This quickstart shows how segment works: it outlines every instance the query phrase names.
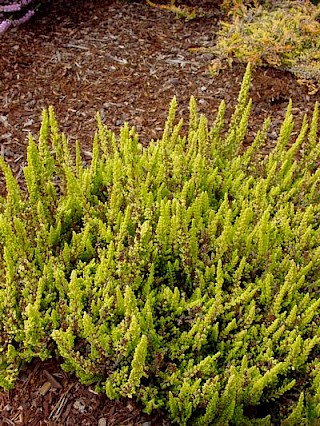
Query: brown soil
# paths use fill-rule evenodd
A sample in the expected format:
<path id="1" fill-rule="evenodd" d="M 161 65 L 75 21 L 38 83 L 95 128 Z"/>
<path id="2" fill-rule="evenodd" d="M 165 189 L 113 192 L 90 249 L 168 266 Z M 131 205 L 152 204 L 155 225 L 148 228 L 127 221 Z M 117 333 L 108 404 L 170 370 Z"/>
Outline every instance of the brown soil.
<path id="1" fill-rule="evenodd" d="M 149 7 L 142 3 L 126 3 L 118 1 L 78 0 L 64 2 L 60 0 L 46 3 L 29 24 L 7 32 L 0 40 L 0 153 L 12 167 L 16 176 L 22 180 L 29 132 L 37 139 L 42 109 L 53 104 L 61 128 L 68 136 L 71 146 L 79 139 L 84 157 L 90 158 L 91 143 L 95 129 L 95 114 L 99 110 L 106 125 L 117 132 L 125 120 L 136 127 L 143 143 L 160 137 L 166 117 L 170 100 L 176 94 L 179 104 L 179 115 L 187 118 L 190 95 L 197 97 L 200 110 L 212 121 L 221 100 L 226 99 L 229 117 L 235 103 L 244 71 L 244 65 L 225 70 L 217 77 L 212 77 L 207 70 L 213 55 L 191 51 L 191 48 L 213 46 L 220 16 L 217 0 L 197 2 L 198 18 L 187 23 L 170 12 Z M 142 413 L 133 401 L 110 402 L 105 397 L 78 383 L 76 378 L 63 372 L 56 361 L 41 362 L 36 360 L 21 373 L 14 391 L 0 393 L 0 425 L 164 425 L 169 423 L 159 414 L 148 416 Z M 292 98 L 297 125 L 296 131 L 304 113 L 311 114 L 317 95 L 309 96 L 307 88 L 298 86 L 293 76 L 285 72 L 267 68 L 256 70 L 253 74 L 251 95 L 254 103 L 249 128 L 247 143 L 251 142 L 255 133 L 267 115 L 271 115 L 273 124 L 270 130 L 269 145 L 275 143 L 288 101 Z M 0 193 L 6 193 L 2 177 L 0 181 Z"/>

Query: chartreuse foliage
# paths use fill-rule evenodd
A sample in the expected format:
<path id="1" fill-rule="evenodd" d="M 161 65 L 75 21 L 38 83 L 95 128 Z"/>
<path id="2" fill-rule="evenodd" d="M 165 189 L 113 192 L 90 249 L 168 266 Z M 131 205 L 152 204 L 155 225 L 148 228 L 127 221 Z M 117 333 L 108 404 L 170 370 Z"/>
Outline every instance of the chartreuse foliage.
<path id="1" fill-rule="evenodd" d="M 210 127 L 205 116 L 197 116 L 195 99 L 191 98 L 189 129 L 185 136 L 182 121 L 175 125 L 176 99 L 172 101 L 162 139 L 145 148 L 139 143 L 137 134 L 125 124 L 119 139 L 98 120 L 98 129 L 94 139 L 92 160 L 89 166 L 83 163 L 78 145 L 74 162 L 65 136 L 60 133 L 52 109 L 45 110 L 38 144 L 31 137 L 28 148 L 28 164 L 24 171 L 27 193 L 21 191 L 8 166 L 0 160 L 7 182 L 7 196 L 0 201 L 0 383 L 5 389 L 13 386 L 20 368 L 35 357 L 62 356 L 64 370 L 75 372 L 83 383 L 93 385 L 111 398 L 136 397 L 148 413 L 157 408 L 164 410 L 174 425 L 229 425 L 312 424 L 320 418 L 320 294 L 320 246 L 319 242 L 320 194 L 319 144 L 317 134 L 318 104 L 309 125 L 306 118 L 298 135 L 294 136 L 290 103 L 276 145 L 267 156 L 261 156 L 261 148 L 267 141 L 269 119 L 265 122 L 250 148 L 243 149 L 251 103 L 247 98 L 251 72 L 248 66 L 235 111 L 228 128 L 224 128 L 225 102 L 221 103 L 215 122 Z"/>
<path id="2" fill-rule="evenodd" d="M 228 63 L 230 64 L 235 60 L 251 63 L 258 66 L 265 65 L 290 71 L 297 77 L 298 81 L 309 86 L 310 92 L 315 92 L 319 90 L 320 72 L 320 24 L 319 20 L 320 14 L 320 7 L 313 4 L 308 0 L 299 1 L 287 0 L 280 1 L 264 0 L 255 0 L 251 1 L 241 0 L 224 0 L 223 5 L 232 16 L 231 22 L 223 22 L 222 27 L 218 34 L 216 45 L 212 50 L 216 53 L 216 59 L 212 62 L 211 71 L 216 73 Z"/>

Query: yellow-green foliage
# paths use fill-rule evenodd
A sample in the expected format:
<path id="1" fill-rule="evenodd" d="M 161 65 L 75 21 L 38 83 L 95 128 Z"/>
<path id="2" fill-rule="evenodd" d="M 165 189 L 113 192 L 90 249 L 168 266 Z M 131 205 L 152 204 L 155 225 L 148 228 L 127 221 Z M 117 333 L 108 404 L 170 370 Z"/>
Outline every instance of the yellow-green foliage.
<path id="1" fill-rule="evenodd" d="M 74 162 L 65 136 L 59 132 L 52 108 L 44 112 L 39 143 L 30 138 L 25 174 L 27 193 L 21 191 L 9 168 L 0 157 L 7 184 L 7 196 L 0 200 L 0 385 L 6 388 L 13 387 L 20 368 L 35 357 L 62 356 L 64 370 L 75 372 L 82 382 L 93 385 L 111 398 L 136 397 L 148 413 L 157 408 L 164 410 L 174 425 L 233 425 L 310 424 L 320 418 L 320 292 L 320 247 L 319 243 L 320 193 L 319 145 L 317 136 L 318 104 L 310 124 L 305 119 L 298 135 L 294 137 L 290 103 L 275 148 L 264 158 L 259 151 L 267 141 L 269 119 L 265 122 L 249 149 L 243 149 L 251 103 L 248 99 L 251 72 L 248 67 L 229 128 L 224 130 L 225 102 L 221 104 L 216 120 L 210 128 L 205 116 L 198 117 L 196 102 L 191 98 L 189 131 L 183 136 L 182 121 L 176 124 L 176 99 L 172 101 L 162 139 L 143 148 L 134 129 L 123 126 L 119 139 L 103 125 L 99 116 L 91 164 L 83 163 L 78 145 Z"/>
<path id="2" fill-rule="evenodd" d="M 220 6 L 222 10 L 226 11 L 231 14 L 240 14 L 245 12 L 247 7 L 257 7 L 261 4 L 265 3 L 265 1 L 271 1 L 269 0 L 223 0 Z"/>
<path id="3" fill-rule="evenodd" d="M 296 1 L 288 1 L 264 2 L 254 2 L 257 7 L 246 7 L 243 1 L 233 1 L 232 16 L 231 22 L 222 22 L 222 28 L 218 33 L 216 45 L 213 51 L 217 54 L 217 58 L 212 65 L 212 70 L 216 72 L 224 61 L 231 63 L 234 59 L 258 65 L 268 65 L 290 71 L 295 74 L 300 82 L 308 84 L 311 90 L 315 91 L 319 88 L 320 74 L 320 6 L 316 6 L 308 1 Z"/>
<path id="4" fill-rule="evenodd" d="M 196 18 L 197 18 L 197 14 L 196 9 L 185 5 L 177 5 L 175 4 L 175 0 L 171 0 L 169 4 L 158 4 L 157 2 L 153 2 L 150 0 L 145 0 L 148 5 L 152 7 L 171 12 L 175 14 L 177 18 L 183 19 L 187 22 Z"/>

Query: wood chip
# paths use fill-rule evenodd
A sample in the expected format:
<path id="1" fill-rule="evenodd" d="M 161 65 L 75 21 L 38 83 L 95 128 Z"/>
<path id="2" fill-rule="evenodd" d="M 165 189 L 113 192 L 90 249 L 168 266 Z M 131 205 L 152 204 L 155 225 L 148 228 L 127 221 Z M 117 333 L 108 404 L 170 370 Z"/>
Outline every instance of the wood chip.
<path id="1" fill-rule="evenodd" d="M 51 384 L 53 388 L 61 389 L 62 387 L 62 386 L 50 373 L 46 370 L 44 370 L 44 373 L 47 378 Z"/>
<path id="2" fill-rule="evenodd" d="M 41 387 L 39 390 L 39 392 L 42 396 L 46 395 L 46 394 L 51 388 L 51 383 L 48 381 L 46 381 Z"/>

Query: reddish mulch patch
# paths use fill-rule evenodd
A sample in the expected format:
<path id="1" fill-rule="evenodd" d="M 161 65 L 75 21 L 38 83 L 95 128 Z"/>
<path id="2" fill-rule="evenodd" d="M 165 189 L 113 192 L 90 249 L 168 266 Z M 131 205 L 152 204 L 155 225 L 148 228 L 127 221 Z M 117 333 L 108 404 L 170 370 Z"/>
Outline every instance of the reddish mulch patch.
<path id="1" fill-rule="evenodd" d="M 237 65 L 231 70 L 225 70 L 217 77 L 212 77 L 208 70 L 212 55 L 189 50 L 196 47 L 213 46 L 220 16 L 219 6 L 220 1 L 213 0 L 208 3 L 196 1 L 199 18 L 187 23 L 168 11 L 151 8 L 142 3 L 126 3 L 118 1 L 80 0 L 65 2 L 61 0 L 46 3 L 32 20 L 21 28 L 11 30 L 0 39 L 0 153 L 12 167 L 16 176 L 21 180 L 26 157 L 27 136 L 29 132 L 37 139 L 42 109 L 53 104 L 61 129 L 68 135 L 71 147 L 79 139 L 84 157 L 90 158 L 91 143 L 95 129 L 95 115 L 98 110 L 109 128 L 117 132 L 125 120 L 136 127 L 144 144 L 160 137 L 166 117 L 170 100 L 176 94 L 179 104 L 179 115 L 188 117 L 188 104 L 191 94 L 197 98 L 200 111 L 212 121 L 222 99 L 226 99 L 229 117 L 236 101 L 245 66 Z M 79 384 L 75 378 L 62 372 L 56 361 L 34 362 L 21 374 L 14 391 L 0 393 L 0 424 L 9 425 L 163 425 L 167 422 L 159 415 L 145 416 L 131 400 L 110 403 L 104 395 L 97 395 L 88 388 Z M 295 78 L 288 73 L 267 68 L 256 70 L 253 74 L 252 88 L 253 106 L 247 143 L 251 141 L 266 115 L 271 115 L 273 122 L 270 132 L 269 145 L 275 143 L 288 101 L 292 99 L 298 128 L 304 113 L 311 114 L 317 95 L 309 96 L 306 88 L 297 85 Z M 2 176 L 0 182 L 0 193 L 6 193 Z"/>

